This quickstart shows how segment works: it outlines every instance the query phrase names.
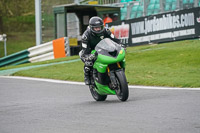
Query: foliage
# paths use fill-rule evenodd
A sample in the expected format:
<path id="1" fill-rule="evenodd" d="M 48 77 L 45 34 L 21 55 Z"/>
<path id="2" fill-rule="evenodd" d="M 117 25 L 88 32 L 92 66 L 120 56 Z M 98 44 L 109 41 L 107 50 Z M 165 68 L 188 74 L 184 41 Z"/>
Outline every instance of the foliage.
<path id="1" fill-rule="evenodd" d="M 7 51 L 8 55 L 26 49 L 30 47 L 35 46 L 35 0 L 0 0 L 0 34 L 7 34 Z M 42 16 L 43 20 L 42 23 L 43 29 L 42 30 L 43 37 L 43 41 L 47 42 L 53 40 L 54 38 L 54 27 L 53 29 L 54 18 L 53 14 L 52 7 L 56 5 L 63 4 L 71 3 L 75 0 L 45 0 L 41 0 L 42 8 Z M 0 42 L 0 57 L 4 57 L 4 47 L 2 42 Z"/>
<path id="2" fill-rule="evenodd" d="M 13 29 L 15 29 L 16 25 L 13 25 L 9 23 L 7 25 L 6 23 L 8 19 L 8 18 L 12 18 L 18 16 L 23 16 L 32 15 L 33 17 L 34 13 L 34 0 L 22 0 L 24 1 L 20 0 L 1 0 L 0 3 L 0 33 L 6 32 L 8 31 L 7 29 L 9 26 Z M 17 19 L 19 20 L 14 22 L 18 24 L 22 22 L 18 21 L 21 19 Z"/>
<path id="3" fill-rule="evenodd" d="M 34 12 L 34 0 L 22 0 L 24 1 L 20 0 L 1 0 L 0 3 L 0 13 L 1 13 L 0 15 L 5 16 L 21 16 L 29 14 L 32 14 L 33 16 Z"/>

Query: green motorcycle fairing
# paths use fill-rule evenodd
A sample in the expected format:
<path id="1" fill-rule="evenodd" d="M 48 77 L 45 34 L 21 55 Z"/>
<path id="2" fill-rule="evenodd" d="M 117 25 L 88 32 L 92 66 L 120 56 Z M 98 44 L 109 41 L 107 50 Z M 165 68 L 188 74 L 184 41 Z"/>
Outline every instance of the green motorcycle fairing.
<path id="1" fill-rule="evenodd" d="M 100 75 L 103 74 L 107 73 L 107 69 L 109 65 L 119 63 L 121 68 L 125 68 L 125 52 L 124 48 L 123 48 L 111 40 L 107 38 L 99 42 L 95 48 L 92 52 L 93 55 L 96 51 L 98 54 L 96 61 L 94 63 L 93 68 L 97 70 L 97 71 Z M 103 84 L 99 83 L 97 79 L 95 79 L 95 86 L 96 84 L 95 90 L 101 95 L 114 95 L 116 94 L 115 90 L 110 89 L 108 85 Z M 107 77 L 102 77 L 105 78 Z M 108 77 L 108 74 L 107 75 Z"/>
<path id="2" fill-rule="evenodd" d="M 97 69 L 98 72 L 105 73 L 109 64 L 113 64 L 119 62 L 122 68 L 125 68 L 125 50 L 123 49 L 119 51 L 122 52 L 118 54 L 117 58 L 115 58 L 104 55 L 99 54 L 96 61 L 95 62 L 93 68 Z"/>
<path id="3" fill-rule="evenodd" d="M 95 88 L 95 89 L 98 93 L 102 95 L 108 95 L 109 94 L 109 95 L 115 95 L 116 93 L 115 90 L 111 90 L 107 85 L 103 85 L 99 83 L 96 80 L 95 83 L 97 88 Z M 97 89 L 98 88 L 98 89 Z"/>

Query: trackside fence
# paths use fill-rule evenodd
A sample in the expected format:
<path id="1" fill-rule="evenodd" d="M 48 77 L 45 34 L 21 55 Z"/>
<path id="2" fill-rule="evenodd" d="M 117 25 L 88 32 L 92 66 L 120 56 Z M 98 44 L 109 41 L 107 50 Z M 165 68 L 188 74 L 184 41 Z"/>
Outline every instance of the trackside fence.
<path id="1" fill-rule="evenodd" d="M 12 54 L 8 56 L 6 56 L 2 58 L 0 58 L 0 67 L 12 65 L 17 65 L 31 62 L 36 62 L 48 60 L 70 56 L 70 51 L 69 42 L 67 37 L 63 37 L 40 45 L 39 46 L 35 46 L 25 50 Z"/>

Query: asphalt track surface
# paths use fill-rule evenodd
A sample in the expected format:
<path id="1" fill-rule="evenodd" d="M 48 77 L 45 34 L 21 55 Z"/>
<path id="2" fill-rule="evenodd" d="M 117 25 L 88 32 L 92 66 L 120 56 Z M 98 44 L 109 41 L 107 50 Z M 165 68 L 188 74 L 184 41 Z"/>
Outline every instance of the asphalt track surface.
<path id="1" fill-rule="evenodd" d="M 139 87 L 129 87 L 130 94 L 127 102 L 120 102 L 116 96 L 108 96 L 107 100 L 103 102 L 98 102 L 94 101 L 87 86 L 80 84 L 73 84 L 61 82 L 50 82 L 44 81 L 13 78 L 0 77 L 0 133 L 200 133 L 200 89 L 177 89 L 169 88 L 162 89 L 156 88 L 147 89 Z"/>

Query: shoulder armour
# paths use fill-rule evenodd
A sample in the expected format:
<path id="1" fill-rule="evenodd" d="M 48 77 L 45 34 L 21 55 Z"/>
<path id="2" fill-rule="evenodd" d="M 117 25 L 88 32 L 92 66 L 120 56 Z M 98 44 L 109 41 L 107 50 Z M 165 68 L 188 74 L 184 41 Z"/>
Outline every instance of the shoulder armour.
<path id="1" fill-rule="evenodd" d="M 88 40 L 89 36 L 89 30 L 86 30 L 83 34 L 81 39 L 85 41 Z"/>
<path id="2" fill-rule="evenodd" d="M 105 28 L 108 35 L 109 35 L 113 34 L 111 32 L 108 28 Z"/>

